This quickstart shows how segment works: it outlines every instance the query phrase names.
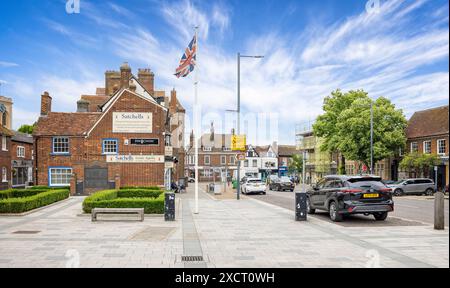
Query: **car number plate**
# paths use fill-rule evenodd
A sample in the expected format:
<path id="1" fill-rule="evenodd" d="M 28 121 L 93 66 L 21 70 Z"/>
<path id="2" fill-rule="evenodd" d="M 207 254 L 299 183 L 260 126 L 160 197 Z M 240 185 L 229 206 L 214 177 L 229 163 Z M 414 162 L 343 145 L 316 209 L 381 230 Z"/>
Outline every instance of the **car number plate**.
<path id="1" fill-rule="evenodd" d="M 363 197 L 364 198 L 378 198 L 379 196 L 379 194 L 377 193 L 366 193 L 368 194 L 364 194 Z"/>

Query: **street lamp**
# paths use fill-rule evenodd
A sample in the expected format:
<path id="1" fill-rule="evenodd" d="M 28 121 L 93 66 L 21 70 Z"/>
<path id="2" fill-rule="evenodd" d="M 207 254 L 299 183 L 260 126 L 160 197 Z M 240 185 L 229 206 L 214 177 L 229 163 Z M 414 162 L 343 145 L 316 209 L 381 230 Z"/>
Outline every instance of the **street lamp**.
<path id="1" fill-rule="evenodd" d="M 237 78 L 238 76 L 237 83 L 237 111 L 236 109 L 237 115 L 237 135 L 240 135 L 240 84 L 240 62 L 241 58 L 248 58 L 261 59 L 265 57 L 263 56 L 258 56 L 242 55 L 239 53 L 237 53 Z M 237 175 L 237 200 L 241 199 L 240 198 L 240 172 L 241 162 L 242 161 L 238 160 Z"/>

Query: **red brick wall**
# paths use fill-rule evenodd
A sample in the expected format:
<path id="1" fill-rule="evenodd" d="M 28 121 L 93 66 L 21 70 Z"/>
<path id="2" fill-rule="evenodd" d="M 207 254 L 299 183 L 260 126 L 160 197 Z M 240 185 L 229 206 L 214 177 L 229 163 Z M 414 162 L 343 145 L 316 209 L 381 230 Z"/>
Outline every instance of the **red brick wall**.
<path id="1" fill-rule="evenodd" d="M 422 154 L 424 150 L 424 141 L 431 141 L 431 153 L 433 154 L 437 154 L 438 150 L 437 149 L 437 141 L 443 139 L 447 140 L 446 141 L 446 154 L 448 157 L 449 153 L 449 145 L 450 145 L 449 141 L 449 137 L 450 136 L 446 135 L 445 136 L 435 137 L 422 138 L 414 139 L 408 139 L 407 144 L 406 151 L 411 152 L 411 143 L 416 142 L 417 142 L 418 146 L 418 151 L 421 155 Z"/>
<path id="2" fill-rule="evenodd" d="M 13 141 L 11 143 L 11 149 L 10 151 L 12 160 L 32 160 L 32 156 L 33 144 L 17 142 Z M 20 146 L 25 148 L 25 158 L 21 158 L 17 157 L 17 147 Z"/>
<path id="3" fill-rule="evenodd" d="M 7 147 L 8 151 L 3 151 L 1 145 L 1 138 L 2 136 L 0 134 L 0 190 L 2 190 L 9 189 L 11 184 L 11 153 L 10 155 L 11 147 L 11 138 L 7 136 Z M 7 177 L 8 183 L 3 183 L 2 180 L 2 171 L 3 167 L 6 167 L 7 171 Z"/>

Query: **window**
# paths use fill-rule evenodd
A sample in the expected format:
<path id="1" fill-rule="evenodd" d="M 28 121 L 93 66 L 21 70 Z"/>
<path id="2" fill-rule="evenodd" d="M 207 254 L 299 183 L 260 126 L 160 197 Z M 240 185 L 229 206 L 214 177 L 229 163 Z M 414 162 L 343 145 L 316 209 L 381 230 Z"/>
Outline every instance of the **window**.
<path id="1" fill-rule="evenodd" d="M 118 154 L 118 140 L 116 139 L 103 139 L 102 149 L 102 153 L 106 155 L 111 154 Z"/>
<path id="2" fill-rule="evenodd" d="M 205 170 L 203 170 L 203 176 L 206 177 L 211 177 L 212 175 L 212 174 L 211 170 L 207 169 Z"/>
<path id="3" fill-rule="evenodd" d="M 2 169 L 2 182 L 8 182 L 7 175 L 7 169 L 8 168 L 4 167 Z"/>
<path id="4" fill-rule="evenodd" d="M 54 138 L 53 139 L 53 153 L 56 154 L 69 154 L 69 138 L 67 137 L 56 137 Z"/>
<path id="5" fill-rule="evenodd" d="M 411 145 L 411 152 L 418 152 L 418 143 L 416 142 L 412 142 Z"/>
<path id="6" fill-rule="evenodd" d="M 49 168 L 49 186 L 70 186 L 70 181 L 72 173 L 72 168 L 59 167 L 57 168 Z"/>
<path id="7" fill-rule="evenodd" d="M 221 165 L 226 165 L 226 156 L 221 156 Z"/>
<path id="8" fill-rule="evenodd" d="M 7 138 L 6 136 L 2 136 L 2 150 L 4 151 L 8 151 L 7 148 Z"/>
<path id="9" fill-rule="evenodd" d="M 446 153 L 446 140 L 444 139 L 440 139 L 442 140 L 437 140 L 438 154 L 441 155 L 445 155 Z"/>
<path id="10" fill-rule="evenodd" d="M 25 147 L 19 146 L 17 148 L 17 157 L 22 158 L 26 157 L 25 156 Z"/>
<path id="11" fill-rule="evenodd" d="M 423 144 L 423 153 L 427 154 L 431 154 L 431 141 L 424 141 Z"/>
<path id="12" fill-rule="evenodd" d="M 211 156 L 208 155 L 204 156 L 204 165 L 210 165 L 210 157 Z"/>
<path id="13" fill-rule="evenodd" d="M 230 156 L 230 164 L 233 165 L 235 164 L 235 156 Z"/>
<path id="14" fill-rule="evenodd" d="M 253 162 L 252 167 L 257 167 L 258 165 L 257 164 L 257 160 L 255 159 L 251 162 Z"/>
<path id="15" fill-rule="evenodd" d="M 249 167 L 249 162 L 250 161 L 246 160 L 244 162 L 244 167 Z"/>

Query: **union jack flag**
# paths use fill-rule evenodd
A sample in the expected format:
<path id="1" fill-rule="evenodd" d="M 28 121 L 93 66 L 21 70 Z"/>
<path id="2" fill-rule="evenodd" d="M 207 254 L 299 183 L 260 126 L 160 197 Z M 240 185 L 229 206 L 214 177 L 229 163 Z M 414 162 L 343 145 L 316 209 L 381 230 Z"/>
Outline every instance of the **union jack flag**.
<path id="1" fill-rule="evenodd" d="M 196 36 L 194 36 L 194 37 L 188 46 L 180 61 L 180 66 L 176 69 L 176 73 L 174 75 L 178 78 L 182 77 L 186 77 L 188 74 L 194 70 L 196 63 L 197 41 Z"/>

